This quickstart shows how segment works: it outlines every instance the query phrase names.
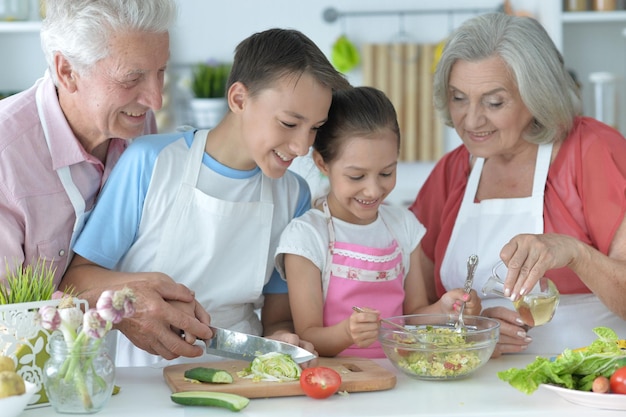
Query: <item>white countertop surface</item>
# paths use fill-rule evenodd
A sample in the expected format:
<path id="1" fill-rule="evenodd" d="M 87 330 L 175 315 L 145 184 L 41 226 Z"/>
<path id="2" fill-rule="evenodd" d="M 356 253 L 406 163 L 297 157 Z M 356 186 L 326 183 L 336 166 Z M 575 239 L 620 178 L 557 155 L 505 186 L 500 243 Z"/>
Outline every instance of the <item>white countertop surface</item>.
<path id="1" fill-rule="evenodd" d="M 474 374 L 466 379 L 454 381 L 424 381 L 411 379 L 398 371 L 385 359 L 375 360 L 382 366 L 395 372 L 397 376 L 397 387 L 386 391 L 355 393 L 344 395 L 335 395 L 325 400 L 317 400 L 302 396 L 265 399 L 252 399 L 249 405 L 238 414 L 225 409 L 210 407 L 187 407 L 175 404 L 169 398 L 171 392 L 164 380 L 161 368 L 118 368 L 116 382 L 121 388 L 120 394 L 114 396 L 96 416 L 135 417 L 148 415 L 152 417 L 247 416 L 251 417 L 264 416 L 272 417 L 321 416 L 327 417 L 342 416 L 449 416 L 478 417 L 499 416 L 503 417 L 526 416 L 574 417 L 581 416 L 625 416 L 625 411 L 604 410 L 573 404 L 553 393 L 541 388 L 531 395 L 525 395 L 497 378 L 496 372 L 513 367 L 521 368 L 535 359 L 534 355 L 506 355 L 497 359 L 492 359 Z M 20 417 L 41 417 L 58 416 L 50 406 L 25 410 Z"/>

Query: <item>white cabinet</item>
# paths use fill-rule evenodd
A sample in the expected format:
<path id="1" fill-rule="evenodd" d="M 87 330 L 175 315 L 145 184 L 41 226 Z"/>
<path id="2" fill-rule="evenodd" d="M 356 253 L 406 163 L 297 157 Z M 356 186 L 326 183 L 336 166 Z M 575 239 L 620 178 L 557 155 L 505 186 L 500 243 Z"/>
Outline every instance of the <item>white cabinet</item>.
<path id="1" fill-rule="evenodd" d="M 27 88 L 32 85 L 35 80 L 41 77 L 46 67 L 44 56 L 40 46 L 39 35 L 39 22 L 9 22 L 0 24 L 0 52 L 2 55 L 0 69 L 0 93 L 18 91 Z"/>
<path id="2" fill-rule="evenodd" d="M 0 21 L 0 51 L 2 55 L 0 69 L 0 94 L 8 92 L 15 92 L 30 87 L 37 79 L 41 77 L 46 67 L 45 59 L 40 46 L 39 30 L 40 30 L 39 0 L 18 0 L 24 3 L 28 2 L 28 13 L 30 21 Z"/>
<path id="3" fill-rule="evenodd" d="M 589 80 L 589 73 L 604 71 L 615 73 L 618 78 L 617 86 L 618 102 L 617 114 L 618 118 L 618 127 L 622 133 L 626 133 L 626 38 L 623 33 L 626 26 L 626 11 L 616 11 L 612 12 L 562 12 L 562 32 L 563 40 L 562 49 L 566 65 L 575 72 L 582 86 L 583 102 L 583 110 L 586 115 L 594 115 L 593 102 L 594 92 L 593 85 Z"/>
<path id="4" fill-rule="evenodd" d="M 41 26 L 41 21 L 22 21 L 18 22 L 16 21 L 14 22 L 0 22 L 0 34 L 5 33 L 11 34 L 29 33 L 33 33 L 38 34 Z"/>

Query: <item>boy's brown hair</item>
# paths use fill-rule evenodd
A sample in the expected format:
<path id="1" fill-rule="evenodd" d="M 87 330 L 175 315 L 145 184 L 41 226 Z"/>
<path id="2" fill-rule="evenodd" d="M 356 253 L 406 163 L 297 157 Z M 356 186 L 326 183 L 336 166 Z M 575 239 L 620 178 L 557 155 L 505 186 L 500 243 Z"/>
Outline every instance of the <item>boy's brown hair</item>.
<path id="1" fill-rule="evenodd" d="M 242 82 L 253 97 L 262 90 L 272 86 L 275 81 L 285 76 L 299 77 L 304 74 L 309 74 L 321 84 L 330 88 L 335 91 L 350 87 L 349 83 L 341 73 L 336 70 L 315 43 L 302 33 L 296 30 L 275 28 L 256 33 L 245 39 L 236 47 L 234 60 L 226 87 L 227 91 L 234 82 Z"/>

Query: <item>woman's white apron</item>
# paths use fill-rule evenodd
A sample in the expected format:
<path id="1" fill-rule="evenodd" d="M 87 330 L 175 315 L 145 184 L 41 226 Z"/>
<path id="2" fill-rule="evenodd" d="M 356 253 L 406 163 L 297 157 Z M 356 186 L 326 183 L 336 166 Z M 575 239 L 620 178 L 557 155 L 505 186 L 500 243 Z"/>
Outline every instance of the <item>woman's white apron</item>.
<path id="1" fill-rule="evenodd" d="M 531 197 L 503 199 L 489 199 L 476 203 L 475 198 L 484 162 L 484 158 L 477 158 L 469 177 L 467 186 L 440 271 L 443 286 L 448 290 L 463 287 L 467 271 L 466 261 L 469 256 L 474 253 L 480 256 L 473 287 L 482 298 L 483 309 L 494 306 L 512 307 L 510 300 L 502 298 L 485 298 L 480 290 L 490 275 L 493 267 L 500 260 L 499 255 L 502 248 L 510 239 L 519 234 L 525 233 L 540 234 L 544 232 L 543 213 L 545 186 L 551 158 L 552 144 L 539 145 L 535 168 L 532 192 Z M 574 348 L 587 345 L 597 337 L 591 330 L 598 326 L 608 326 L 614 328 L 621 336 L 626 336 L 626 322 L 614 315 L 592 294 L 562 295 L 558 309 L 552 321 L 546 325 L 531 329 L 528 335 L 534 339 L 525 352 L 539 354 L 558 353 L 567 348 Z"/>

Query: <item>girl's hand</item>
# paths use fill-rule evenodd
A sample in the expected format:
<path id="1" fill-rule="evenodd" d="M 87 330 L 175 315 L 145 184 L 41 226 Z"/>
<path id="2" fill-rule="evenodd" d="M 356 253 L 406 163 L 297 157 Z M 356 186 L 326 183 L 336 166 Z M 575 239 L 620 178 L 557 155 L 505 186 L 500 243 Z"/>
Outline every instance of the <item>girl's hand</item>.
<path id="1" fill-rule="evenodd" d="M 360 347 L 368 347 L 377 340 L 379 325 L 379 318 L 380 312 L 376 310 L 363 307 L 362 312 L 353 312 L 349 319 L 347 321 L 349 334 L 355 344 Z"/>
<path id="2" fill-rule="evenodd" d="M 318 356 L 318 353 L 315 349 L 312 343 L 307 341 L 300 338 L 297 334 L 281 330 L 282 331 L 278 331 L 271 335 L 265 336 L 269 339 L 277 340 L 283 342 L 298 346 Z M 310 361 L 298 364 L 303 368 L 314 367 L 318 365 L 318 358 L 316 357 Z"/>
<path id="3" fill-rule="evenodd" d="M 481 300 L 476 291 L 472 289 L 469 294 L 466 294 L 462 288 L 458 288 L 446 292 L 441 298 L 441 304 L 442 312 L 446 314 L 457 313 L 459 312 L 462 305 L 465 302 L 464 314 L 473 315 L 479 315 L 482 309 Z"/>

